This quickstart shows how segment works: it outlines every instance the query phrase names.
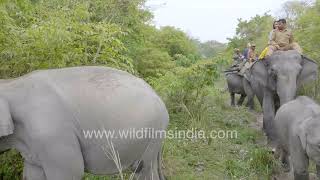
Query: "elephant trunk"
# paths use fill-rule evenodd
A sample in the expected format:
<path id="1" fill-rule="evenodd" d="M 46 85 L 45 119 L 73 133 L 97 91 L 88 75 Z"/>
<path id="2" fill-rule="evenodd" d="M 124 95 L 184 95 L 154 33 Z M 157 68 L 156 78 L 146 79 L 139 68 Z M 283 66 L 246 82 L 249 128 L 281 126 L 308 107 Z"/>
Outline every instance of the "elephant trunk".
<path id="1" fill-rule="evenodd" d="M 295 98 L 295 94 L 291 94 L 289 95 L 281 96 L 280 94 L 279 98 L 280 96 L 280 104 L 281 106 L 286 103 L 294 99 Z"/>
<path id="2" fill-rule="evenodd" d="M 279 79 L 277 85 L 277 92 L 280 100 L 280 104 L 281 106 L 286 103 L 294 99 L 295 98 L 297 89 L 296 78 L 292 77 L 287 78 L 289 79 Z"/>

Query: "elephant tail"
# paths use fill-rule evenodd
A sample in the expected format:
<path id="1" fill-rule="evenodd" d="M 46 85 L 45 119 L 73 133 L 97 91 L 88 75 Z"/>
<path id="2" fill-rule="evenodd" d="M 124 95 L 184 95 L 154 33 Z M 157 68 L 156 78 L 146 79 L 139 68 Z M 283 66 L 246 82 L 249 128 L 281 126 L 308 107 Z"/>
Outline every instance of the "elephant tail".
<path id="1" fill-rule="evenodd" d="M 159 179 L 162 180 L 166 180 L 166 179 L 162 171 L 162 148 L 160 148 L 160 152 L 159 150 L 157 159 L 158 163 L 158 167 Z"/>

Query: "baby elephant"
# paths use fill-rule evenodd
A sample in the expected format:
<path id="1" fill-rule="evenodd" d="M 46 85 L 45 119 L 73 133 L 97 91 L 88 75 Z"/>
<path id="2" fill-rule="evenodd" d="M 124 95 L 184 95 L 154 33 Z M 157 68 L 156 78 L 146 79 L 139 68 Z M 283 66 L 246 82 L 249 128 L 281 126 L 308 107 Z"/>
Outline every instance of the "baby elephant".
<path id="1" fill-rule="evenodd" d="M 289 169 L 289 160 L 288 156 L 290 155 L 290 159 L 293 167 L 295 180 L 308 180 L 309 178 L 308 168 L 309 162 L 309 158 L 316 162 L 317 168 L 317 174 L 319 178 L 320 166 L 320 106 L 308 97 L 304 96 L 300 96 L 295 100 L 289 102 L 280 107 L 276 115 L 275 120 L 275 125 L 278 135 L 279 139 L 278 143 L 278 147 L 281 152 L 281 159 L 284 166 Z"/>

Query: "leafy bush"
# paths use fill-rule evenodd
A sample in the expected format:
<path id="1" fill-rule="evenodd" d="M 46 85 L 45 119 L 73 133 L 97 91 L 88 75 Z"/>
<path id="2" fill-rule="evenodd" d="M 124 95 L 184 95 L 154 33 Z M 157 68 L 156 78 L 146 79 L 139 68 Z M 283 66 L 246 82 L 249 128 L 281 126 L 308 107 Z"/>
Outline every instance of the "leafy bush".
<path id="1" fill-rule="evenodd" d="M 9 180 L 17 180 L 22 179 L 22 176 L 23 164 L 21 156 L 17 151 L 12 150 L 7 152 L 0 156 L 0 166 L 1 164 L 0 173 L 0 179 Z"/>
<path id="2" fill-rule="evenodd" d="M 195 63 L 196 63 L 197 60 L 193 57 L 187 57 L 181 54 L 176 54 L 174 55 L 174 59 L 175 61 L 177 66 L 188 67 Z"/>
<path id="3" fill-rule="evenodd" d="M 22 3 L 8 2 L 0 7 L 0 20 L 2 21 L 0 31 L 0 40 L 1 44 L 0 51 L 0 76 L 4 78 L 20 76 L 28 72 L 38 69 L 58 68 L 70 66 L 89 65 L 105 65 L 125 70 L 130 72 L 134 72 L 132 61 L 129 57 L 125 56 L 126 48 L 121 40 L 126 34 L 119 25 L 103 21 L 97 23 L 90 21 L 90 13 L 87 3 L 77 3 L 62 7 L 51 7 L 50 3 L 46 4 L 40 3 L 34 3 L 32 8 L 28 3 Z"/>
<path id="4" fill-rule="evenodd" d="M 136 57 L 135 63 L 135 67 L 136 67 L 138 72 L 144 77 L 146 78 L 151 77 L 158 77 L 165 74 L 168 71 L 174 67 L 174 65 L 168 53 L 155 48 L 144 48 L 146 49 L 141 49 Z"/>
<path id="5" fill-rule="evenodd" d="M 163 50 L 167 51 L 171 57 L 172 57 L 177 54 L 181 54 L 185 56 L 187 56 L 190 54 L 197 54 L 197 48 L 195 43 L 182 31 L 173 27 L 167 26 L 161 28 L 154 40 L 154 42 L 157 42 L 157 46 Z"/>
<path id="6" fill-rule="evenodd" d="M 165 101 L 168 109 L 172 112 L 183 112 L 191 119 L 197 120 L 201 120 L 202 116 L 207 108 L 204 102 L 206 97 L 210 91 L 210 89 L 213 85 L 213 81 L 218 77 L 217 69 L 217 65 L 211 61 L 200 61 L 188 68 L 181 67 L 177 67 L 171 72 L 169 72 L 157 79 L 153 79 L 149 80 L 153 87 L 160 93 L 162 97 Z"/>

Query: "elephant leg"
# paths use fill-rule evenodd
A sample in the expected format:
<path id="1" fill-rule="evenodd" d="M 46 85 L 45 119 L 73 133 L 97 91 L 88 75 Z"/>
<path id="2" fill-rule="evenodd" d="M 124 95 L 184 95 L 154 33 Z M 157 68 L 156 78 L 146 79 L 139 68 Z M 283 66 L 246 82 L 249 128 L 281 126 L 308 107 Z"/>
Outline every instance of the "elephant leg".
<path id="1" fill-rule="evenodd" d="M 318 165 L 316 165 L 317 175 L 318 179 L 320 179 L 320 166 Z"/>
<path id="2" fill-rule="evenodd" d="M 266 89 L 264 90 L 263 107 L 263 127 L 269 142 L 272 144 L 277 140 L 276 136 L 274 124 L 275 109 L 274 104 L 273 93 Z"/>
<path id="3" fill-rule="evenodd" d="M 23 176 L 23 180 L 46 180 L 46 177 L 44 172 L 42 168 L 39 166 L 34 165 L 26 161 L 24 163 Z"/>
<path id="4" fill-rule="evenodd" d="M 248 95 L 248 101 L 246 106 L 250 109 L 248 110 L 254 110 L 255 108 L 254 109 L 255 104 L 254 106 L 254 100 L 253 96 L 251 96 L 249 97 Z"/>
<path id="5" fill-rule="evenodd" d="M 241 94 L 241 96 L 237 103 L 238 106 L 241 106 L 243 103 L 246 97 L 246 95 L 245 94 Z"/>
<path id="6" fill-rule="evenodd" d="M 26 122 L 33 122 L 32 127 L 29 134 L 32 145 L 32 149 L 36 155 L 44 171 L 47 180 L 62 180 L 66 179 L 74 180 L 72 179 L 80 180 L 84 174 L 84 162 L 79 141 L 75 131 L 74 123 L 75 119 L 74 115 L 63 105 L 58 98 L 56 99 L 50 98 L 43 102 L 50 102 L 49 106 L 44 105 L 40 108 L 36 110 L 29 116 L 24 117 Z"/>
<path id="7" fill-rule="evenodd" d="M 33 148 L 38 157 L 47 180 L 70 179 L 80 180 L 84 174 L 84 162 L 78 139 L 74 132 L 67 127 L 69 126 L 61 127 L 52 127 L 56 125 L 53 124 L 46 129 L 47 130 L 38 131 L 38 124 L 34 124 L 34 129 L 36 129 L 34 134 L 32 134 Z M 49 115 L 46 119 L 53 119 Z"/>
<path id="8" fill-rule="evenodd" d="M 235 93 L 231 92 L 230 91 L 231 102 L 231 106 L 235 106 Z"/>
<path id="9" fill-rule="evenodd" d="M 147 148 L 141 159 L 142 165 L 142 169 L 138 172 L 135 175 L 138 180 L 145 180 L 149 179 L 156 180 L 165 180 L 161 170 L 161 142 L 153 142 L 155 143 L 150 144 Z"/>
<path id="10" fill-rule="evenodd" d="M 68 179 L 72 179 L 79 180 L 83 177 L 84 173 L 84 166 L 83 157 L 80 148 L 75 148 L 71 145 L 68 145 L 68 142 L 73 145 L 73 142 L 69 142 L 68 140 L 66 141 L 60 142 L 59 144 L 55 144 L 49 149 L 45 149 L 45 155 L 41 154 L 40 160 L 42 163 L 43 169 L 44 169 L 47 180 Z"/>
<path id="11" fill-rule="evenodd" d="M 308 165 L 309 167 L 309 159 L 306 154 L 304 149 L 302 147 L 300 139 L 298 136 L 297 136 L 290 138 L 290 139 L 289 143 L 291 159 L 293 167 L 294 175 L 294 180 L 309 180 Z"/>
<path id="12" fill-rule="evenodd" d="M 281 162 L 285 172 L 289 172 L 290 170 L 290 168 L 289 155 L 287 151 L 283 149 L 281 149 L 281 155 L 280 159 L 281 157 Z"/>
<path id="13" fill-rule="evenodd" d="M 242 82 L 243 82 L 243 86 L 248 99 L 247 102 L 246 106 L 249 107 L 250 110 L 253 110 L 254 108 L 254 93 L 252 88 L 249 82 L 244 78 Z"/>

